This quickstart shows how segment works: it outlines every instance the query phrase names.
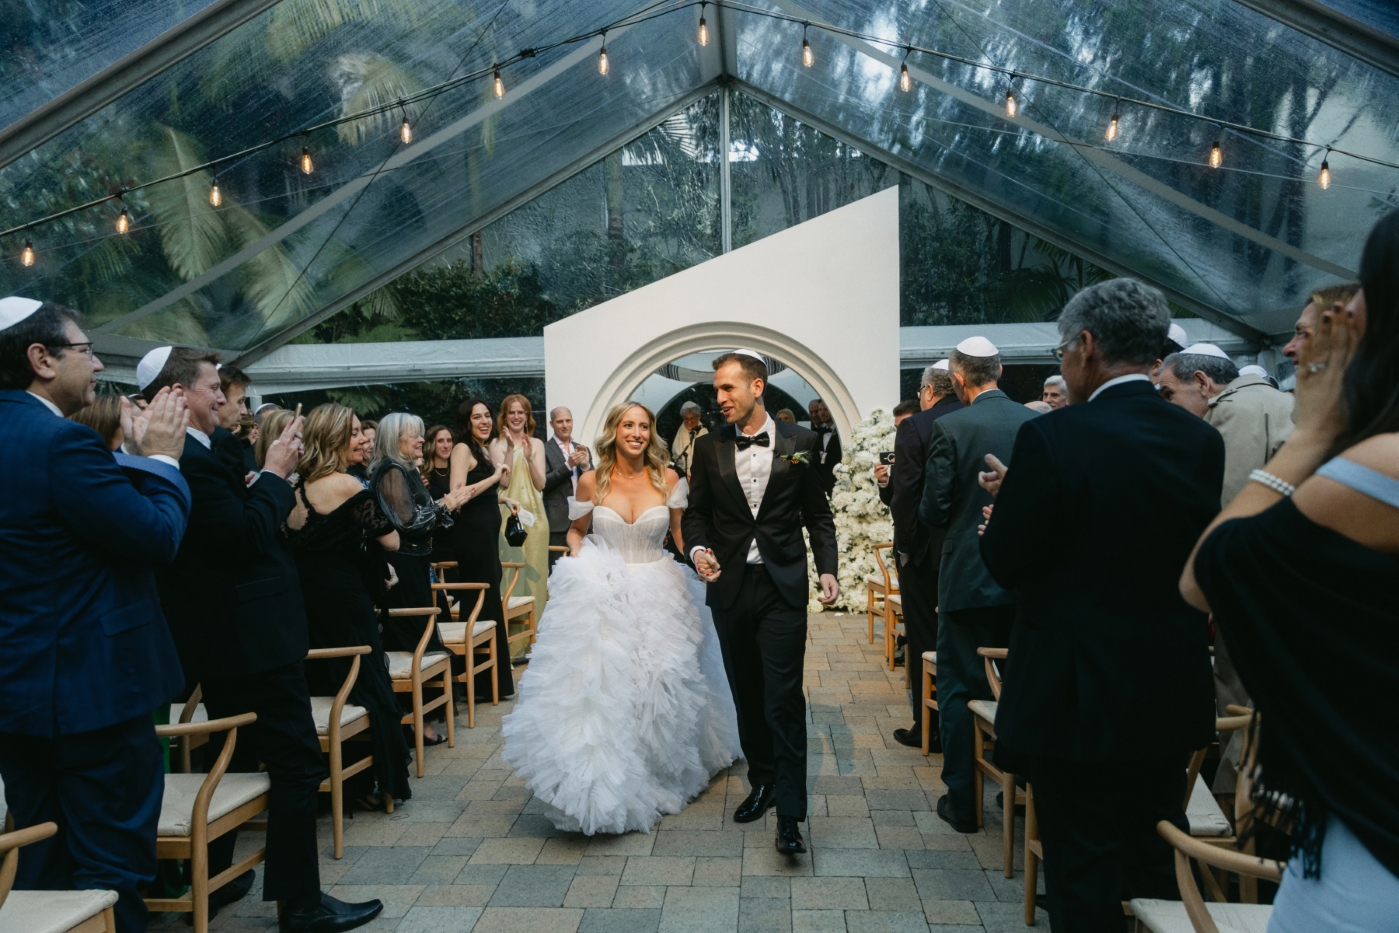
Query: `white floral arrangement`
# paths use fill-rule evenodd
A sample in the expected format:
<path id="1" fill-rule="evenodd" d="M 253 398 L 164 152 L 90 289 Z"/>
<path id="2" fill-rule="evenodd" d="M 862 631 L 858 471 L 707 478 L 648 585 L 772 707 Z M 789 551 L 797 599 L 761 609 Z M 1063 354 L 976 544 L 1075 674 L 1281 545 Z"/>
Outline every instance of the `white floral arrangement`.
<path id="1" fill-rule="evenodd" d="M 856 427 L 851 439 L 842 438 L 843 460 L 834 467 L 835 485 L 831 503 L 836 532 L 839 558 L 838 573 L 841 594 L 833 608 L 862 613 L 866 606 L 865 576 L 880 573 L 874 555 L 874 545 L 893 540 L 892 520 L 888 509 L 879 499 L 879 489 L 873 475 L 879 453 L 893 451 L 896 430 L 892 416 L 882 409 L 876 409 Z M 808 561 L 813 593 L 821 592 L 813 561 Z M 822 606 L 813 596 L 809 604 L 809 611 L 821 611 Z"/>

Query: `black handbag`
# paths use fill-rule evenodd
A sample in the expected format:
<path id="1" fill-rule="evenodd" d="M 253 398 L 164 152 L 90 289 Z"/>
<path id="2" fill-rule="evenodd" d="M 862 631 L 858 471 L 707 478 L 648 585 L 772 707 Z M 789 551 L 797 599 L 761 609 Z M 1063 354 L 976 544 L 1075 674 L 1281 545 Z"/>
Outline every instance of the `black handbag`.
<path id="1" fill-rule="evenodd" d="M 521 548 L 527 539 L 528 533 L 518 516 L 513 513 L 507 517 L 504 530 L 504 535 L 507 542 L 511 547 Z"/>

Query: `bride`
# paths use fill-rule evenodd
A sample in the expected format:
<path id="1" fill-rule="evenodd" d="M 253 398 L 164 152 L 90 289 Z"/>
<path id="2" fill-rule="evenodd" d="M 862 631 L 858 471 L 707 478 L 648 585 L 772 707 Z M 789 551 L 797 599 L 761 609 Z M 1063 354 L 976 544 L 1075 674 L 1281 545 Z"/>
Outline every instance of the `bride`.
<path id="1" fill-rule="evenodd" d="M 561 830 L 594 833 L 648 832 L 662 816 L 678 812 L 707 786 L 712 776 L 740 756 L 736 717 L 717 637 L 699 579 L 662 548 L 667 528 L 681 545 L 680 518 L 686 503 L 687 483 L 666 466 L 666 445 L 655 432 L 652 411 L 640 404 L 626 402 L 610 410 L 597 449 L 598 467 L 580 476 L 570 507 L 569 557 L 559 560 L 550 579 L 550 596 L 514 711 L 503 718 L 504 755 Z"/>

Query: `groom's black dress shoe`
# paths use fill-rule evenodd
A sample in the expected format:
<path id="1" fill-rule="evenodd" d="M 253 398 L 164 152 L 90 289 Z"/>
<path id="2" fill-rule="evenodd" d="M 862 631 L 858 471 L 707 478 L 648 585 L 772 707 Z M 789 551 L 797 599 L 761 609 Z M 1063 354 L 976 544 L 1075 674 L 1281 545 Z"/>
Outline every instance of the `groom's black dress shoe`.
<path id="1" fill-rule="evenodd" d="M 752 822 L 762 818 L 768 809 L 772 808 L 775 804 L 775 785 L 755 785 L 752 791 L 737 809 L 734 815 L 734 821 L 741 823 Z"/>
<path id="2" fill-rule="evenodd" d="M 798 818 L 779 815 L 777 819 L 778 825 L 776 839 L 776 848 L 778 852 L 787 855 L 804 854 L 807 850 L 800 832 Z"/>
<path id="3" fill-rule="evenodd" d="M 357 903 L 346 903 L 321 892 L 318 901 L 311 897 L 309 904 L 288 904 L 279 922 L 279 933 L 341 933 L 364 925 L 376 917 L 383 909 L 383 903 L 378 899 Z"/>

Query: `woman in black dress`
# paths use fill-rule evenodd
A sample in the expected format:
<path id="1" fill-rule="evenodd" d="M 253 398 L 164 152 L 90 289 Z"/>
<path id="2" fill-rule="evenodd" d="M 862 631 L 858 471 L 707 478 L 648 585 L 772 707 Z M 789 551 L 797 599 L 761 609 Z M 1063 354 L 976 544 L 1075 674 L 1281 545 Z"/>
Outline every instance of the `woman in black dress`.
<path id="1" fill-rule="evenodd" d="M 425 435 L 424 454 L 426 458 L 423 471 L 426 477 L 429 492 L 434 501 L 440 501 L 451 491 L 450 476 L 450 458 L 455 441 L 452 429 L 444 425 L 434 425 L 428 429 Z M 452 528 L 439 528 L 433 535 L 433 550 L 430 560 L 434 563 L 455 560 L 452 544 Z"/>
<path id="2" fill-rule="evenodd" d="M 500 587 L 502 575 L 498 546 L 501 520 L 499 505 L 502 500 L 517 510 L 517 504 L 500 496 L 498 490 L 508 483 L 509 468 L 492 462 L 485 449 L 494 431 L 494 420 L 489 406 L 483 400 L 472 398 L 458 408 L 456 433 L 460 441 L 450 454 L 450 485 L 453 491 L 468 489 L 469 500 L 458 511 L 453 528 L 453 548 L 458 565 L 452 581 L 489 584 L 479 618 L 496 621 L 497 681 L 500 699 L 513 697 L 514 689 Z M 488 674 L 477 674 L 474 687 L 477 698 L 489 700 L 492 693 Z"/>
<path id="3" fill-rule="evenodd" d="M 366 544 L 373 538 L 386 551 L 398 550 L 398 537 L 367 488 L 346 471 L 361 440 L 353 413 L 342 405 L 325 404 L 308 413 L 303 431 L 305 451 L 298 467 L 297 505 L 287 520 L 289 545 L 297 561 L 312 648 L 368 645 L 372 653 L 362 657 L 358 676 L 348 701 L 369 711 L 376 794 L 352 787 L 352 796 L 368 809 L 381 809 L 386 794 L 399 801 L 411 798 L 407 767 L 409 753 L 403 734 L 400 709 L 392 688 L 372 597 L 364 579 Z M 333 696 L 342 686 L 350 662 L 337 660 L 307 664 L 307 679 L 313 695 Z"/>

